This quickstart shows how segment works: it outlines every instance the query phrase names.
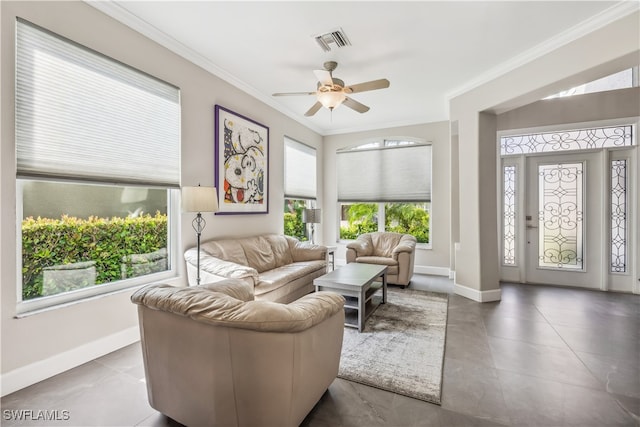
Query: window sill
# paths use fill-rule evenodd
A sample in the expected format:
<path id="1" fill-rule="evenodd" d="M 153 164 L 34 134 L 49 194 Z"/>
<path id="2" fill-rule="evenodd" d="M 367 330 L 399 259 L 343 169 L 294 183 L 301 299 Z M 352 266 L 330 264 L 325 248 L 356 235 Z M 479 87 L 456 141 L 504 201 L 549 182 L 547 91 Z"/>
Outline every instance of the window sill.
<path id="1" fill-rule="evenodd" d="M 38 306 L 32 308 L 28 306 L 41 301 L 37 301 L 18 302 L 17 313 L 13 318 L 20 319 L 56 310 L 69 308 L 69 307 L 103 298 L 112 296 L 128 292 L 131 293 L 144 286 L 154 283 L 166 283 L 174 285 L 180 285 L 180 281 L 178 275 L 171 275 L 158 280 L 149 281 L 142 283 L 132 284 L 128 286 L 97 294 L 84 296 L 73 300 L 61 302 L 57 304 L 43 306 L 37 303 Z"/>

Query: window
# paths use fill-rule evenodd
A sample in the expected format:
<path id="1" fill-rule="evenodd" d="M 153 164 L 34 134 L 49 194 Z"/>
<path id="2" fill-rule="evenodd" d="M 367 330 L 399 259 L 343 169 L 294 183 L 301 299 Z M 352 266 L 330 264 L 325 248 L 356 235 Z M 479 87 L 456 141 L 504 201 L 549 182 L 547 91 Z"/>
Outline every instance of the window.
<path id="1" fill-rule="evenodd" d="M 351 240 L 363 233 L 379 231 L 395 232 L 414 235 L 419 243 L 429 243 L 429 225 L 430 221 L 429 212 L 430 203 L 408 203 L 341 203 L 340 239 Z"/>
<path id="2" fill-rule="evenodd" d="M 501 152 L 502 156 L 525 154 L 591 149 L 622 147 L 634 145 L 633 130 L 633 125 L 591 128 L 572 130 L 566 130 L 533 134 L 504 136 L 500 138 Z"/>
<path id="3" fill-rule="evenodd" d="M 174 197 L 179 187 L 180 143 L 180 102 L 177 88 L 25 21 L 17 20 L 16 73 L 16 127 L 18 219 L 21 283 L 19 312 L 24 312 L 134 285 L 172 275 L 171 239 L 176 226 Z"/>
<path id="4" fill-rule="evenodd" d="M 408 139 L 390 139 L 381 141 L 368 142 L 353 148 L 339 150 L 337 154 L 338 198 L 341 215 L 340 222 L 340 239 L 353 239 L 363 233 L 375 231 L 388 231 L 412 234 L 416 237 L 419 243 L 430 243 L 431 173 L 431 145 Z"/>
<path id="5" fill-rule="evenodd" d="M 549 99 L 599 92 L 628 88 L 637 86 L 637 68 L 630 68 L 604 77 L 594 81 L 565 90 L 544 98 L 545 99 Z"/>
<path id="6" fill-rule="evenodd" d="M 504 265 L 515 266 L 516 264 L 517 230 L 516 224 L 517 216 L 517 200 L 516 195 L 518 180 L 516 165 L 503 165 L 503 245 L 503 249 L 502 260 Z"/>
<path id="7" fill-rule="evenodd" d="M 610 272 L 617 273 L 625 273 L 627 269 L 628 235 L 627 212 L 628 197 L 627 190 L 628 186 L 627 179 L 628 172 L 626 159 L 615 159 L 610 161 L 610 173 L 611 179 L 610 190 L 611 194 L 610 201 L 610 222 L 611 226 L 610 241 L 611 254 L 610 263 Z"/>
<path id="8" fill-rule="evenodd" d="M 295 237 L 303 241 L 312 240 L 313 225 L 303 223 L 303 212 L 305 208 L 315 208 L 317 193 L 316 158 L 316 149 L 285 137 L 284 164 L 284 187 L 285 196 L 284 217 L 284 234 Z"/>

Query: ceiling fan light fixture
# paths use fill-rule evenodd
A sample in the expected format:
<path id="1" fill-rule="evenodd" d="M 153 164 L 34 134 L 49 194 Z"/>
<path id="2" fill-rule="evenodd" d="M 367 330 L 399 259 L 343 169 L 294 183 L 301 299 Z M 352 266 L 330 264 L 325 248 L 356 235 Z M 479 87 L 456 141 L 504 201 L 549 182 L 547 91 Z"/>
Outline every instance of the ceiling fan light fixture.
<path id="1" fill-rule="evenodd" d="M 346 99 L 346 95 L 341 91 L 320 91 L 317 96 L 318 101 L 326 108 L 332 110 L 340 105 Z"/>
<path id="2" fill-rule="evenodd" d="M 317 100 L 304 115 L 310 117 L 317 113 L 323 106 L 331 111 L 342 104 L 359 113 L 364 113 L 370 110 L 369 107 L 347 96 L 352 94 L 374 90 L 387 88 L 391 85 L 387 79 L 380 79 L 346 86 L 343 80 L 337 78 L 332 75 L 338 64 L 334 61 L 327 61 L 323 64 L 324 70 L 313 70 L 317 80 L 316 92 L 304 92 L 274 93 L 273 96 L 297 95 L 316 95 Z"/>

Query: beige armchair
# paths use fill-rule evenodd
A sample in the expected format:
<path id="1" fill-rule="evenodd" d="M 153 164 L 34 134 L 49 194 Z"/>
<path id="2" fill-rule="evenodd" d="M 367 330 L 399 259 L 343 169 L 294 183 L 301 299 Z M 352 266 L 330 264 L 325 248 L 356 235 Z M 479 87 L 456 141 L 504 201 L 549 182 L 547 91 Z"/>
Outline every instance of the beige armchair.
<path id="1" fill-rule="evenodd" d="M 415 249 L 417 241 L 415 237 L 411 235 L 391 232 L 375 232 L 361 234 L 356 240 L 347 244 L 346 257 L 347 263 L 356 262 L 372 264 L 388 265 L 387 280 L 387 284 L 393 284 L 400 285 L 404 287 L 408 286 L 413 275 L 415 253 Z"/>
<path id="2" fill-rule="evenodd" d="M 344 297 L 333 293 L 321 292 L 307 295 L 289 304 L 253 300 L 253 286 L 236 279 L 227 279 L 210 285 L 181 288 L 164 285 L 151 285 L 141 288 L 132 295 L 132 301 L 138 305 L 138 310 L 148 397 L 151 406 L 171 418 L 188 426 L 298 426 L 337 376 L 342 344 L 344 317 Z"/>

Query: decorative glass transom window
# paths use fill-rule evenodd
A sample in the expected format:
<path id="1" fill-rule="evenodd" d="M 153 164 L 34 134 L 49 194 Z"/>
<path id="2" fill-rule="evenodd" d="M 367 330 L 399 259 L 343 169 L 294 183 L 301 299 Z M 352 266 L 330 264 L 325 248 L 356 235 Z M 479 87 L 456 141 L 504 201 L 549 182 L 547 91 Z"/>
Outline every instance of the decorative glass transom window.
<path id="1" fill-rule="evenodd" d="M 575 150 L 608 148 L 630 146 L 634 145 L 633 130 L 633 125 L 592 128 L 575 130 L 567 130 L 521 135 L 504 136 L 500 138 L 501 155 L 503 156 L 535 153 L 556 152 Z"/>

